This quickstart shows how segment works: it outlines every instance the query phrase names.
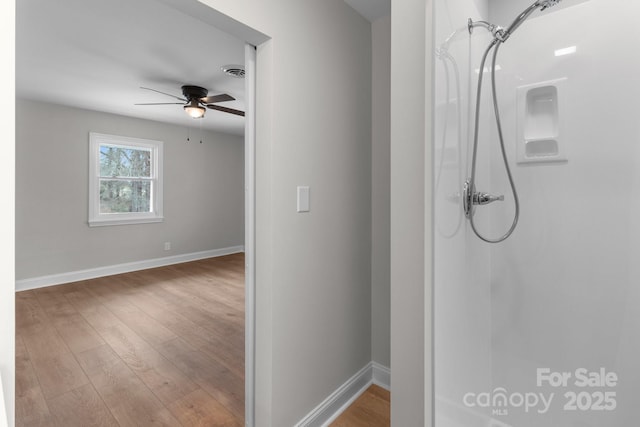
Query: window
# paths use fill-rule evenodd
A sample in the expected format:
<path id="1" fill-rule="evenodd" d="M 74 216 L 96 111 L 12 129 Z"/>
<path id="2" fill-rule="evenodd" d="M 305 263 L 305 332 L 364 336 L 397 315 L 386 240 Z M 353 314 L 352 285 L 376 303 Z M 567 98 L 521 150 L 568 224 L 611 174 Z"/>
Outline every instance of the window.
<path id="1" fill-rule="evenodd" d="M 91 132 L 90 138 L 89 226 L 98 226 L 159 222 L 163 221 L 162 210 L 162 164 L 163 142 L 102 134 Z"/>

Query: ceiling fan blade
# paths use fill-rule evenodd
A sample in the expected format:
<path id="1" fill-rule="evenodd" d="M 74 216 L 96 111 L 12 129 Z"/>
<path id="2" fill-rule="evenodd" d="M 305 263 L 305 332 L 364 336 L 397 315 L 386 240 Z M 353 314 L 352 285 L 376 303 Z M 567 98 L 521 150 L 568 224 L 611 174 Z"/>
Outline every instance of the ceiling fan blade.
<path id="1" fill-rule="evenodd" d="M 153 89 L 145 87 L 139 87 L 142 89 L 156 92 L 179 100 L 185 102 L 187 102 L 187 100 L 181 97 L 180 97 L 170 94 Z"/>
<path id="2" fill-rule="evenodd" d="M 210 104 L 206 106 L 210 109 L 216 110 L 244 117 L 246 112 L 238 110 L 220 106 Z"/>
<path id="3" fill-rule="evenodd" d="M 184 103 L 137 103 L 133 105 L 184 105 Z"/>
<path id="4" fill-rule="evenodd" d="M 209 104 L 235 100 L 235 98 L 227 94 L 219 94 L 221 95 L 208 96 L 200 99 L 201 102 L 205 104 Z"/>

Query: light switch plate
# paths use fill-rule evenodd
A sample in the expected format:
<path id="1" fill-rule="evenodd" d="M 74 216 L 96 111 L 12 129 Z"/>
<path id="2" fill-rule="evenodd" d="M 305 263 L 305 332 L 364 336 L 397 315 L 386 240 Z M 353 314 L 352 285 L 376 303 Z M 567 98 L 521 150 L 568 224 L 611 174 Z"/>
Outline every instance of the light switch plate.
<path id="1" fill-rule="evenodd" d="M 297 186 L 297 212 L 309 212 L 310 208 L 310 190 L 308 186 Z"/>

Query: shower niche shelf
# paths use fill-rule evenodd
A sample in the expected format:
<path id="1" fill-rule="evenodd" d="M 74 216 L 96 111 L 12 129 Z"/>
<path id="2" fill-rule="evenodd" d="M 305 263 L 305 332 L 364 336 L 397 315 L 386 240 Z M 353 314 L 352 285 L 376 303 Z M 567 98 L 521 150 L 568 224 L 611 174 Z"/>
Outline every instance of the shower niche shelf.
<path id="1" fill-rule="evenodd" d="M 564 93 L 564 85 L 568 79 L 565 78 L 518 87 L 517 91 L 517 163 L 536 163 L 563 162 L 567 161 L 565 142 L 563 138 L 562 125 L 563 124 L 559 101 Z"/>

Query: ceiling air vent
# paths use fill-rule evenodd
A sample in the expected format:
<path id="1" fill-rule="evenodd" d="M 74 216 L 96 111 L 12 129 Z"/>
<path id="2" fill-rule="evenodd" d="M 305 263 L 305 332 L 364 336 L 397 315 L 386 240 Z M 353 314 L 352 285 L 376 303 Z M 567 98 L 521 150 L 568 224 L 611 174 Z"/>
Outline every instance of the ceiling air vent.
<path id="1" fill-rule="evenodd" d="M 230 76 L 237 78 L 244 78 L 245 76 L 245 70 L 243 66 L 241 65 L 226 65 L 222 67 L 223 72 L 227 75 Z"/>

